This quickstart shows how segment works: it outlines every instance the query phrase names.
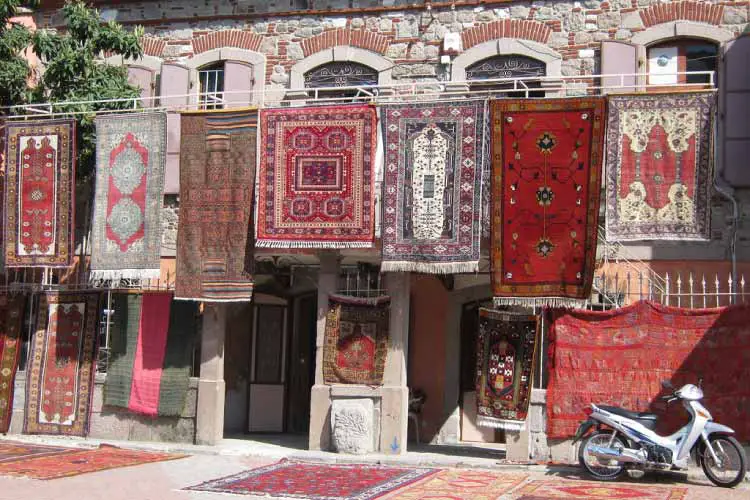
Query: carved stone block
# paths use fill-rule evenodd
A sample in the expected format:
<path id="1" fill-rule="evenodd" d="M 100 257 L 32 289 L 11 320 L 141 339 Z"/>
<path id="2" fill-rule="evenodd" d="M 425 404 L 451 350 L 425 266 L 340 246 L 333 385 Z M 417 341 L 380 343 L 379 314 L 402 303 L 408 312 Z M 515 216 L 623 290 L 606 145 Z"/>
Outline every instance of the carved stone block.
<path id="1" fill-rule="evenodd" d="M 340 453 L 355 454 L 366 454 L 374 451 L 374 407 L 372 399 L 342 399 L 332 401 L 331 416 L 332 442 L 334 449 Z"/>

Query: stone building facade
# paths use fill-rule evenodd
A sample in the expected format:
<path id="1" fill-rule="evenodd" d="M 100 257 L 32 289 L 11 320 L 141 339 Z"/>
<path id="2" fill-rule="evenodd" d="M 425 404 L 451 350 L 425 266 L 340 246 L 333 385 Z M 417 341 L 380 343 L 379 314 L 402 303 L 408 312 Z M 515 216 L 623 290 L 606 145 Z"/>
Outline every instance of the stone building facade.
<path id="1" fill-rule="evenodd" d="M 661 272 L 693 266 L 723 273 L 750 271 L 750 227 L 748 223 L 750 176 L 742 159 L 750 156 L 750 50 L 747 32 L 750 1 L 580 0 L 468 0 L 419 2 L 396 0 L 175 0 L 122 2 L 95 2 L 104 17 L 128 26 L 143 25 L 145 57 L 137 61 L 108 60 L 129 66 L 132 81 L 141 86 L 144 105 L 157 104 L 174 109 L 213 105 L 197 96 L 200 91 L 216 93 L 228 105 L 277 105 L 284 99 L 297 106 L 314 94 L 317 70 L 337 64 L 357 64 L 365 85 L 379 85 L 379 92 L 409 92 L 408 84 L 419 82 L 459 93 L 489 76 L 519 76 L 518 67 L 539 78 L 530 95 L 553 96 L 581 95 L 593 87 L 626 85 L 628 91 L 644 90 L 659 47 L 674 53 L 680 71 L 697 67 L 715 71 L 719 94 L 716 181 L 714 192 L 712 241 L 696 243 L 646 242 L 601 247 L 600 255 L 639 261 L 645 268 Z M 403 453 L 409 433 L 408 388 L 422 388 L 428 396 L 417 422 L 423 442 L 446 443 L 505 440 L 510 458 L 569 457 L 569 444 L 548 443 L 544 434 L 544 380 L 537 380 L 527 430 L 499 436 L 473 425 L 464 354 L 466 318 L 491 296 L 486 263 L 479 275 L 455 275 L 444 281 L 430 276 L 388 273 L 379 287 L 392 296 L 391 341 L 383 388 L 323 385 L 321 362 L 327 295 L 340 289 L 343 270 L 378 264 L 378 252 L 296 253 L 265 252 L 257 257 L 268 265 L 259 272 L 258 300 L 251 306 L 207 306 L 204 311 L 200 378 L 197 382 L 196 441 L 212 444 L 229 432 L 266 431 L 308 431 L 311 449 L 329 449 L 336 444 L 336 421 L 366 419 L 359 427 L 370 431 L 353 446 L 359 452 Z M 173 269 L 179 171 L 179 113 L 168 113 L 167 214 L 163 267 Z M 262 316 L 281 308 L 282 356 L 279 380 L 264 384 L 254 379 L 254 346 L 264 337 Z M 64 29 L 57 2 L 44 2 L 34 16 L 39 27 Z M 697 45 L 708 51 L 709 66 L 687 54 Z M 701 79 L 696 86 L 711 86 Z"/>

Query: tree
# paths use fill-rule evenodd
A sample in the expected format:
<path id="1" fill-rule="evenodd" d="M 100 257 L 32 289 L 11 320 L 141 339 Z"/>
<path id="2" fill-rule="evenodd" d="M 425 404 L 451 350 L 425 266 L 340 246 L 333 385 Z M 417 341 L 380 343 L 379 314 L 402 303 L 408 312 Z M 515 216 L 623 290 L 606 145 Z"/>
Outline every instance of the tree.
<path id="1" fill-rule="evenodd" d="M 130 32 L 114 21 L 103 24 L 98 11 L 88 7 L 80 0 L 67 2 L 62 10 L 68 27 L 64 33 L 48 30 L 38 30 L 32 37 L 33 49 L 44 66 L 44 71 L 29 97 L 30 102 L 38 103 L 47 102 L 58 103 L 130 98 L 137 98 L 140 94 L 139 89 L 128 83 L 126 67 L 103 64 L 102 55 L 119 55 L 127 59 L 137 59 L 143 55 L 140 39 L 142 27 Z M 91 179 L 95 165 L 95 147 L 94 112 L 102 110 L 132 109 L 133 101 L 90 103 L 56 106 L 54 110 L 71 113 L 78 121 L 78 156 L 77 177 L 81 180 Z"/>
<path id="2" fill-rule="evenodd" d="M 26 103 L 28 95 L 28 90 L 29 67 L 27 61 L 22 55 L 22 51 L 30 46 L 31 40 L 31 34 L 25 26 L 10 22 L 11 18 L 17 15 L 20 7 L 34 7 L 37 1 L 9 0 L 0 0 L 0 106 L 7 106 Z"/>

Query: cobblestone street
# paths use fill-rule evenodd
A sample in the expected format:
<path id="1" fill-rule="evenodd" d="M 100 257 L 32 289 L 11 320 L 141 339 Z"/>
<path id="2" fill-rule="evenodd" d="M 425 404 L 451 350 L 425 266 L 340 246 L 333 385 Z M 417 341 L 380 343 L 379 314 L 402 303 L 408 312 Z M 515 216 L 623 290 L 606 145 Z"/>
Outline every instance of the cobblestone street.
<path id="1" fill-rule="evenodd" d="M 116 468 L 49 480 L 36 480 L 23 477 L 10 477 L 4 474 L 9 464 L 0 457 L 0 500 L 32 499 L 37 500 L 83 500 L 87 499 L 128 500 L 228 499 L 228 488 L 236 487 L 236 498 L 270 498 L 258 494 L 259 489 L 275 498 L 346 499 L 362 500 L 375 498 L 416 500 L 425 498 L 534 500 L 549 499 L 610 499 L 614 498 L 650 500 L 750 499 L 750 483 L 746 482 L 734 490 L 719 489 L 691 472 L 689 479 L 685 474 L 651 474 L 639 479 L 626 479 L 617 483 L 595 483 L 586 480 L 575 467 L 562 467 L 502 465 L 466 468 L 420 465 L 416 453 L 392 463 L 380 465 L 342 464 L 329 461 L 305 462 L 302 458 L 292 457 L 287 461 L 269 456 L 240 456 L 199 454 L 167 461 Z M 261 471 L 287 470 L 286 475 L 271 481 L 262 472 L 233 486 L 227 481 L 214 480 L 244 473 L 245 478 L 254 473 L 245 472 L 262 467 Z M 394 471 L 417 479 L 392 487 L 381 481 Z M 292 491 L 295 487 L 304 489 L 307 493 L 296 492 L 293 496 L 283 496 L 279 491 Z M 215 491 L 185 491 L 190 487 L 199 487 Z M 156 456 L 153 452 L 139 451 L 143 457 Z M 70 460 L 83 468 L 86 460 Z M 58 463 L 64 462 L 65 455 L 52 458 Z M 7 446 L 12 442 L 0 441 Z M 27 465 L 26 472 L 34 468 Z M 233 453 L 226 449 L 222 453 Z"/>

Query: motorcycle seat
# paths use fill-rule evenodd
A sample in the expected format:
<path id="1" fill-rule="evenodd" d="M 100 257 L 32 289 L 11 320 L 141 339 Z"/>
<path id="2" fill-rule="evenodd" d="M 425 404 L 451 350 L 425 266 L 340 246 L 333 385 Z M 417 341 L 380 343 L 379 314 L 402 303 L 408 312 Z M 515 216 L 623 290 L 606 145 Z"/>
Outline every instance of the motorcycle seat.
<path id="1" fill-rule="evenodd" d="M 644 412 L 636 412 L 621 408 L 612 406 L 596 405 L 601 409 L 616 415 L 638 421 L 647 428 L 652 429 L 654 428 L 658 417 L 656 414 Z"/>

